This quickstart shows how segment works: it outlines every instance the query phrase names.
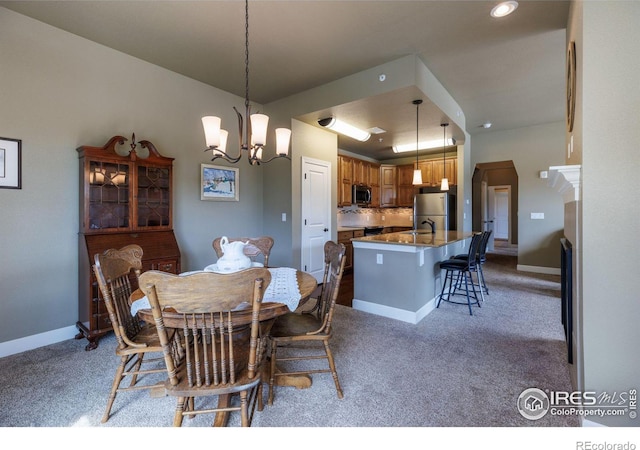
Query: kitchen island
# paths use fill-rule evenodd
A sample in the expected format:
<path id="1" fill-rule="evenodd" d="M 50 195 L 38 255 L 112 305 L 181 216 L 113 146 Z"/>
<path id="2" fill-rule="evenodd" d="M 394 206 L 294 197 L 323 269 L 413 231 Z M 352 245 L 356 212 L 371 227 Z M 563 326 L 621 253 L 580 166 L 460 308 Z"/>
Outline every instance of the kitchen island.
<path id="1" fill-rule="evenodd" d="M 430 230 L 419 230 L 391 233 L 352 239 L 354 254 L 354 295 L 352 308 L 416 324 L 435 308 L 437 296 L 440 294 L 442 278 L 439 262 L 454 255 L 467 252 L 473 232 L 468 232 L 439 230 L 432 234 Z"/>

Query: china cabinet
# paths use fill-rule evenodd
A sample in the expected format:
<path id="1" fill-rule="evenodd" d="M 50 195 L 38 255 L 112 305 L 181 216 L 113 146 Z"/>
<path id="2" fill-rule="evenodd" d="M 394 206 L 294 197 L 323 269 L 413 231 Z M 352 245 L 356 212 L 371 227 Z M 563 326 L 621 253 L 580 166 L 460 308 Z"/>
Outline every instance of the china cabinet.
<path id="1" fill-rule="evenodd" d="M 151 142 L 143 140 L 136 144 L 134 134 L 130 144 L 125 145 L 127 139 L 121 136 L 113 136 L 103 147 L 83 146 L 77 148 L 79 156 L 80 205 L 79 256 L 79 319 L 76 325 L 79 331 L 77 339 L 85 338 L 89 341 L 86 350 L 97 348 L 99 338 L 112 329 L 107 311 L 92 270 L 94 255 L 110 248 L 120 248 L 129 244 L 139 244 L 143 250 L 142 271 L 153 269 L 174 273 L 180 273 L 180 253 L 172 227 L 172 158 L 162 156 Z M 135 289 L 137 280 L 132 280 Z"/>

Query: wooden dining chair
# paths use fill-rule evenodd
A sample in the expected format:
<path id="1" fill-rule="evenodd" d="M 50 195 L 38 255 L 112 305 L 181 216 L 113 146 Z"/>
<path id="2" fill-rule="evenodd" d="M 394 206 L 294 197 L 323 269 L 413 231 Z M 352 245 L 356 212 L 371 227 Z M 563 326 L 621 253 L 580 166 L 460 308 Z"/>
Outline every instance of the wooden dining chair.
<path id="1" fill-rule="evenodd" d="M 264 267 L 268 267 L 268 263 L 270 252 L 274 244 L 274 239 L 268 236 L 259 236 L 261 237 L 250 238 L 238 237 L 232 238 L 228 238 L 229 243 L 233 242 L 240 241 L 249 243 L 244 248 L 245 255 L 250 257 L 253 262 L 263 262 Z M 222 257 L 224 253 L 221 246 L 221 241 L 222 237 L 216 237 L 212 244 L 218 258 Z"/>
<path id="2" fill-rule="evenodd" d="M 159 339 L 164 350 L 168 377 L 164 388 L 168 395 L 177 397 L 177 404 L 174 415 L 173 426 L 181 426 L 184 417 L 210 413 L 216 413 L 215 425 L 225 425 L 228 412 L 240 410 L 242 426 L 250 426 L 256 405 L 259 411 L 263 408 L 261 374 L 265 341 L 260 328 L 259 315 L 264 290 L 271 280 L 271 274 L 267 268 L 254 268 L 230 274 L 221 274 L 210 272 L 179 276 L 157 271 L 147 271 L 140 276 L 140 288 L 149 299 Z M 179 355 L 169 341 L 168 328 L 165 323 L 169 313 L 179 315 L 182 329 L 175 335 L 180 337 L 183 354 Z M 234 316 L 247 309 L 251 311 L 250 320 L 239 324 Z M 217 406 L 199 401 L 203 397 L 213 397 L 218 399 Z M 240 405 L 232 405 L 231 394 L 239 394 Z"/>
<path id="3" fill-rule="evenodd" d="M 324 246 L 325 263 L 323 279 L 319 296 L 315 299 L 316 303 L 309 309 L 299 312 L 287 313 L 277 318 L 269 334 L 269 339 L 271 347 L 268 404 L 272 406 L 274 397 L 274 386 L 278 377 L 289 375 L 310 375 L 314 373 L 331 373 L 336 387 L 338 398 L 343 398 L 343 392 L 339 381 L 334 359 L 330 346 L 330 342 L 332 335 L 332 322 L 346 259 L 346 250 L 344 244 L 339 244 L 332 241 L 327 241 Z M 320 368 L 312 363 L 300 363 L 308 360 L 326 360 L 328 367 Z M 295 347 L 303 347 L 304 351 L 296 352 Z M 322 348 L 322 353 L 308 350 Z M 283 362 L 290 366 L 279 365 Z"/>
<path id="4" fill-rule="evenodd" d="M 94 263 L 93 268 L 102 297 L 106 306 L 117 342 L 116 353 L 120 358 L 109 396 L 106 410 L 101 423 L 107 422 L 117 394 L 126 391 L 155 388 L 164 381 L 163 377 L 149 375 L 166 373 L 160 342 L 154 324 L 142 324 L 131 312 L 129 300 L 132 290 L 132 281 L 137 281 L 141 272 L 143 249 L 137 245 L 129 245 L 119 249 L 109 249 L 102 253 L 94 255 Z M 132 378 L 128 385 L 122 385 L 123 380 L 128 376 Z M 167 339 L 172 340 L 174 333 L 170 333 Z M 144 377 L 148 382 L 137 382 Z M 153 378 L 155 383 L 150 383 L 148 378 Z M 144 358 L 148 354 L 152 354 L 150 358 Z"/>

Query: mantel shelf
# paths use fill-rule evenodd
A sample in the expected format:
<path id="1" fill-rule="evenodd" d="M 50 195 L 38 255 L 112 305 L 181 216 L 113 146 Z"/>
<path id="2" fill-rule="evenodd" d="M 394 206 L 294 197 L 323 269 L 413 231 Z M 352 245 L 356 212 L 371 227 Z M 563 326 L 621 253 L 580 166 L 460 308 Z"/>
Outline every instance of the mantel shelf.
<path id="1" fill-rule="evenodd" d="M 550 186 L 556 189 L 559 193 L 563 195 L 564 204 L 580 200 L 581 169 L 581 165 L 566 165 L 564 166 L 555 166 L 549 167 L 549 177 L 548 182 Z"/>

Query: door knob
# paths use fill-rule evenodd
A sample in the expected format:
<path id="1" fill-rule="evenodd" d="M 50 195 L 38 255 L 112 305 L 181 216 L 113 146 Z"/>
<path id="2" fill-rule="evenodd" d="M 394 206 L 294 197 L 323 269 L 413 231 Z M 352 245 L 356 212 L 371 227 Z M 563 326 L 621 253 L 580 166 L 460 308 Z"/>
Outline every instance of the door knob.
<path id="1" fill-rule="evenodd" d="M 327 232 L 328 230 L 328 228 L 324 228 L 324 232 Z"/>

